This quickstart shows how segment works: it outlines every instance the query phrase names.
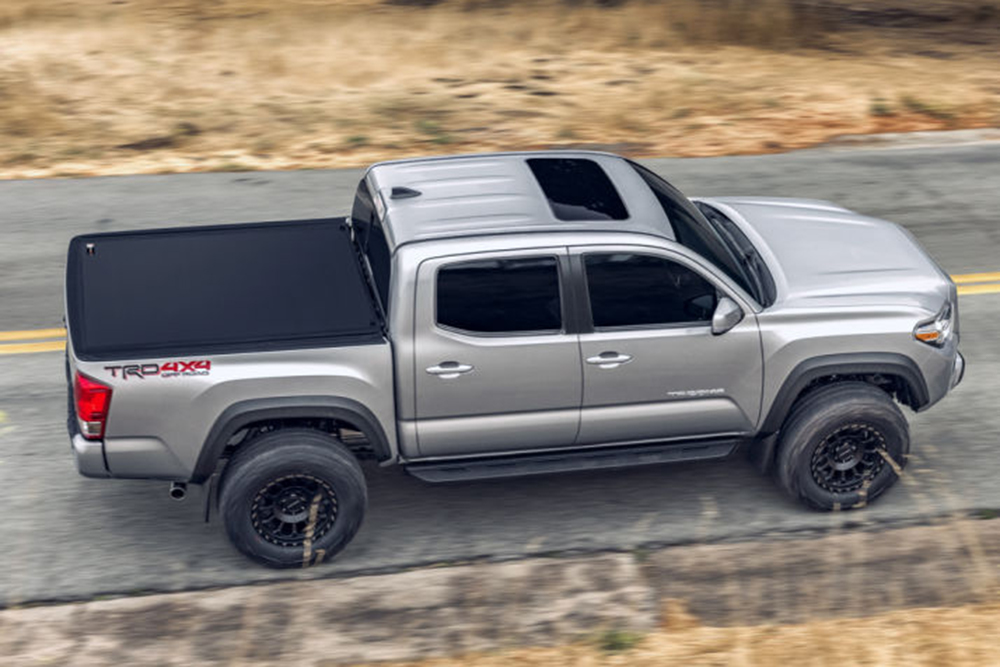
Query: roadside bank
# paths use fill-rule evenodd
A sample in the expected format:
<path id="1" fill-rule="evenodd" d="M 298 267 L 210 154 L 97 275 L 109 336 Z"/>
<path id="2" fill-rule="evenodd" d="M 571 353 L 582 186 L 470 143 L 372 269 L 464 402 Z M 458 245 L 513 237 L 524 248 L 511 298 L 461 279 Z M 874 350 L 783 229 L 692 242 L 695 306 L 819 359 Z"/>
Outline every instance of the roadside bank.
<path id="1" fill-rule="evenodd" d="M 874 532 L 844 529 L 820 538 L 693 545 L 646 551 L 461 564 L 356 578 L 301 581 L 3 610 L 0 614 L 0 653 L 9 665 L 145 665 L 276 664 L 325 665 L 423 659 L 565 644 L 560 653 L 517 654 L 524 664 L 559 664 L 559 656 L 606 655 L 634 649 L 664 651 L 661 634 L 684 630 L 689 646 L 704 645 L 709 655 L 726 645 L 774 656 L 776 636 L 848 630 L 837 642 L 866 641 L 865 624 L 849 620 L 879 616 L 878 628 L 906 624 L 908 609 L 925 623 L 962 627 L 957 618 L 972 618 L 970 629 L 1000 621 L 1000 521 L 958 520 L 939 525 Z M 696 653 L 676 653 L 677 659 L 700 659 Z"/>

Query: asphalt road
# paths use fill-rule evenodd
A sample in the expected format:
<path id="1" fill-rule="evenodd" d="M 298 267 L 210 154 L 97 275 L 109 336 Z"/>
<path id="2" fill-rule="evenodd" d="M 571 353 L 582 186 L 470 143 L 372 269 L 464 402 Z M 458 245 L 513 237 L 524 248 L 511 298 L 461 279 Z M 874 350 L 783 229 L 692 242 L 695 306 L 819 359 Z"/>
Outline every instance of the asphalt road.
<path id="1" fill-rule="evenodd" d="M 359 536 L 335 562 L 303 572 L 273 572 L 250 564 L 229 546 L 219 523 L 201 524 L 201 493 L 195 488 L 183 504 L 168 499 L 164 483 L 85 480 L 74 471 L 65 430 L 65 392 L 61 352 L 0 356 L 0 605 L 111 594 L 221 586 L 290 577 L 328 577 L 484 557 L 507 558 L 534 554 L 633 549 L 643 546 L 843 529 L 859 525 L 923 523 L 984 508 L 1000 508 L 1000 412 L 996 396 L 1000 374 L 1000 293 L 961 297 L 963 350 L 969 360 L 968 376 L 959 390 L 929 412 L 912 416 L 914 457 L 901 484 L 868 510 L 833 515 L 811 512 L 785 499 L 768 479 L 758 477 L 743 459 L 618 472 L 442 486 L 428 486 L 395 469 L 368 468 L 371 508 Z M 349 170 L 275 173 L 213 174 L 0 182 L 0 332 L 60 327 L 62 268 L 67 240 L 84 231 L 327 216 L 345 212 L 360 172 Z M 947 270 L 955 274 L 1000 270 L 1000 144 L 946 148 L 839 152 L 820 150 L 770 156 L 650 161 L 650 165 L 690 194 L 759 194 L 824 198 L 906 225 Z"/>

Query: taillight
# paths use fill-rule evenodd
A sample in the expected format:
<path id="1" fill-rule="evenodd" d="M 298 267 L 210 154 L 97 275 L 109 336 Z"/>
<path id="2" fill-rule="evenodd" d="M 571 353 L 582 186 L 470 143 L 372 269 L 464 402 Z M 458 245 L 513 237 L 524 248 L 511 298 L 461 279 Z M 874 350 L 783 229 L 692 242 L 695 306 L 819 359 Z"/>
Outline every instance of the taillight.
<path id="1" fill-rule="evenodd" d="M 77 372 L 74 381 L 74 394 L 76 413 L 82 436 L 89 440 L 98 440 L 103 438 L 113 389 Z"/>

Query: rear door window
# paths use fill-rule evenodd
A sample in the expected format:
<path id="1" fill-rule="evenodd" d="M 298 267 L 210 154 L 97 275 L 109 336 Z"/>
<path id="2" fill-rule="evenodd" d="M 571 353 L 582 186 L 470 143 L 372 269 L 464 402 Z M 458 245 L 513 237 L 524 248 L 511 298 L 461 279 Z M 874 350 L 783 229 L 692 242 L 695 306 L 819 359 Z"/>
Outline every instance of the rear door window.
<path id="1" fill-rule="evenodd" d="M 471 261 L 447 265 L 439 270 L 437 278 L 437 324 L 442 327 L 477 334 L 553 333 L 562 331 L 562 312 L 558 263 L 555 257 L 527 257 L 519 258 Z"/>

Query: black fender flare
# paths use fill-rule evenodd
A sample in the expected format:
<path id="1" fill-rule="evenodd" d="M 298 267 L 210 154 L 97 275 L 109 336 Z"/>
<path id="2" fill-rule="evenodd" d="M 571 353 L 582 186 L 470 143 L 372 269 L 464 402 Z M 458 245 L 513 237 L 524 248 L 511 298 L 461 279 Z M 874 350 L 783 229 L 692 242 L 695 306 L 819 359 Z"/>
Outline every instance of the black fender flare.
<path id="1" fill-rule="evenodd" d="M 379 462 L 393 458 L 393 452 L 384 430 L 375 415 L 364 405 L 352 399 L 332 396 L 296 396 L 245 400 L 235 403 L 221 413 L 210 430 L 201 450 L 190 483 L 202 483 L 211 477 L 225 449 L 226 443 L 239 431 L 254 422 L 274 419 L 317 418 L 342 420 L 355 425 L 368 439 Z"/>
<path id="2" fill-rule="evenodd" d="M 881 353 L 845 353 L 817 356 L 800 362 L 786 377 L 758 431 L 758 439 L 751 450 L 751 459 L 763 473 L 769 469 L 777 443 L 775 435 L 780 429 L 802 391 L 813 381 L 823 377 L 839 375 L 866 375 L 877 374 L 898 376 L 905 382 L 913 402 L 913 409 L 918 411 L 929 405 L 930 397 L 925 378 L 918 365 L 910 358 L 902 354 L 885 352 Z"/>

